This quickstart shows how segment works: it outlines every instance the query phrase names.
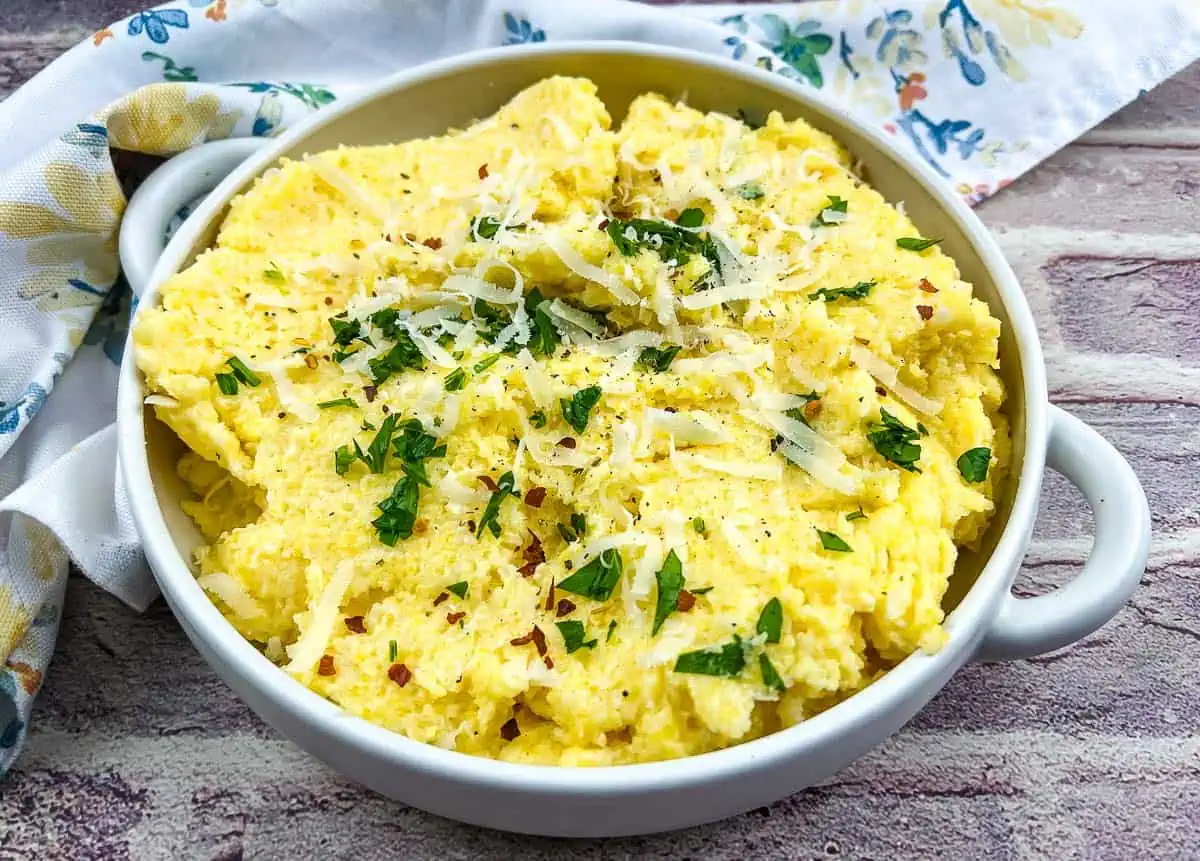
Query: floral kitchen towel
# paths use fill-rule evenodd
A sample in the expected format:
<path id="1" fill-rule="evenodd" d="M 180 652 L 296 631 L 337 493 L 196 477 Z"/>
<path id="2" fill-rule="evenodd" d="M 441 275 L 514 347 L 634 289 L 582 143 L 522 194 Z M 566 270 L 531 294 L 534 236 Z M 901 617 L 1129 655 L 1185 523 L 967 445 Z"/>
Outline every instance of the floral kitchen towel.
<path id="1" fill-rule="evenodd" d="M 116 247 L 132 153 L 167 157 L 201 142 L 235 136 L 269 137 L 363 84 L 414 64 L 483 47 L 567 39 L 627 39 L 689 47 L 762 67 L 802 83 L 882 129 L 926 162 L 968 201 L 976 204 L 1126 103 L 1200 56 L 1200 6 L 1193 0 L 1157 0 L 1132 10 L 1117 0 L 899 0 L 886 6 L 872 0 L 829 0 L 807 3 L 653 7 L 602 0 L 174 0 L 106 27 L 71 50 L 0 106 L 0 415 L 0 774 L 12 762 L 25 736 L 31 704 L 50 664 L 69 559 L 96 583 L 140 610 L 155 596 L 116 475 L 114 413 L 116 376 L 131 305 L 118 270 Z"/>

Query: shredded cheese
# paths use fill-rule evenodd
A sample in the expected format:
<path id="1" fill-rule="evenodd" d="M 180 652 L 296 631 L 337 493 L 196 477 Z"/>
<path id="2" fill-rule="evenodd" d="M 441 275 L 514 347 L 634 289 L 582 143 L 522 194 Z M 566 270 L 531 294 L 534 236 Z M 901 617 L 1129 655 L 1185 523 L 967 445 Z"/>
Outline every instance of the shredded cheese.
<path id="1" fill-rule="evenodd" d="M 889 389 L 898 397 L 914 409 L 928 415 L 937 415 L 944 405 L 939 401 L 928 398 L 899 381 L 897 370 L 880 357 L 858 344 L 851 344 L 850 349 L 850 357 L 853 362 Z"/>
<path id="2" fill-rule="evenodd" d="M 311 616 L 300 638 L 289 650 L 291 660 L 285 669 L 294 675 L 301 676 L 310 672 L 324 654 L 339 617 L 339 611 L 346 592 L 354 576 L 355 570 L 354 560 L 343 560 L 336 566 L 335 571 L 311 610 Z"/>
<path id="3" fill-rule="evenodd" d="M 623 304 L 634 305 L 640 302 L 638 294 L 625 285 L 620 279 L 601 268 L 590 263 L 565 239 L 548 235 L 544 237 L 545 243 L 573 273 L 584 279 L 601 285 L 615 298 Z"/>

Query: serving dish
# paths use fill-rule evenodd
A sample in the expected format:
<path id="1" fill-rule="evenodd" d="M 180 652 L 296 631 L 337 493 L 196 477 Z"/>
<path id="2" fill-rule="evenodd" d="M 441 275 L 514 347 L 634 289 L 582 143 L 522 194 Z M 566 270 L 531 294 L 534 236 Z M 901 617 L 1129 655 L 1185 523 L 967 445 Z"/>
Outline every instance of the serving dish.
<path id="1" fill-rule="evenodd" d="M 1009 267 L 977 218 L 924 167 L 898 152 L 888 141 L 790 81 L 730 61 L 675 49 L 627 43 L 560 43 L 481 52 L 425 66 L 379 83 L 309 119 L 275 141 L 229 141 L 205 145 L 171 161 L 137 191 L 122 227 L 121 260 L 143 306 L 156 301 L 156 287 L 210 244 L 228 201 L 282 156 L 297 157 L 343 144 L 368 145 L 438 134 L 488 114 L 519 90 L 552 74 L 590 77 L 615 117 L 640 92 L 657 91 L 705 110 L 800 116 L 842 141 L 861 162 L 866 179 L 891 201 L 902 200 L 923 235 L 944 237 L 943 246 L 1002 323 L 1001 362 L 1013 432 L 1013 475 L 981 550 L 963 555 L 946 601 L 948 642 L 935 655 L 914 654 L 864 691 L 798 726 L 732 748 L 669 762 L 587 769 L 524 765 L 485 760 L 426 746 L 349 716 L 282 672 L 240 636 L 199 588 L 186 561 L 200 538 L 179 505 L 183 491 L 173 469 L 181 444 L 144 410 L 142 381 L 130 356 L 123 365 L 118 406 L 121 469 L 146 554 L 168 601 L 193 643 L 231 687 L 265 720 L 333 767 L 394 798 L 457 819 L 507 830 L 570 836 L 602 836 L 666 830 L 709 821 L 765 804 L 826 777 L 884 739 L 917 712 L 966 660 L 1019 658 L 1067 645 L 1102 625 L 1120 608 L 1139 580 L 1148 552 L 1149 516 L 1144 494 L 1127 463 L 1092 430 L 1047 403 L 1044 365 L 1032 317 Z M 1097 535 L 1092 555 L 1074 582 L 1048 595 L 1021 600 L 1008 593 L 1032 531 L 1043 470 L 1048 463 L 1078 486 L 1095 512 Z M 181 206 L 227 175 L 162 249 L 165 226 Z"/>

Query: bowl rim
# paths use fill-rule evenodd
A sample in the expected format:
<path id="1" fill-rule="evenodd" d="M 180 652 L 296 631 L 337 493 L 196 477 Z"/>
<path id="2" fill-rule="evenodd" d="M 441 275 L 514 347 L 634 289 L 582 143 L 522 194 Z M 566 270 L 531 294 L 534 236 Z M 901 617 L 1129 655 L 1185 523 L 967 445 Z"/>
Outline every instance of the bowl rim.
<path id="1" fill-rule="evenodd" d="M 907 171 L 933 203 L 963 232 L 989 273 L 1013 331 L 1024 393 L 1024 458 L 1014 482 L 1012 507 L 996 544 L 973 585 L 943 624 L 948 640 L 936 654 L 914 653 L 867 687 L 820 714 L 768 735 L 713 751 L 675 759 L 629 764 L 579 767 L 509 762 L 463 753 L 420 742 L 353 715 L 280 670 L 237 632 L 202 590 L 172 539 L 157 500 L 146 451 L 142 381 L 133 358 L 133 338 L 128 339 L 120 373 L 117 414 L 119 467 L 148 560 L 167 601 L 192 639 L 199 638 L 214 659 L 262 695 L 276 710 L 378 762 L 478 787 L 569 796 L 619 796 L 713 783 L 785 763 L 880 721 L 919 691 L 935 692 L 975 651 L 1014 578 L 1032 526 L 1044 468 L 1049 418 L 1044 361 L 1032 313 L 1012 270 L 985 226 L 927 165 L 895 146 L 886 136 L 812 90 L 779 75 L 712 54 L 655 44 L 613 40 L 600 42 L 566 41 L 501 47 L 475 51 L 423 64 L 381 79 L 300 122 L 234 170 L 200 205 L 161 256 L 142 301 L 154 301 L 158 284 L 177 271 L 196 241 L 197 225 L 207 225 L 241 187 L 304 139 L 370 102 L 448 74 L 479 70 L 536 55 L 608 56 L 654 59 L 699 66 L 794 100 L 807 112 L 844 124 Z"/>

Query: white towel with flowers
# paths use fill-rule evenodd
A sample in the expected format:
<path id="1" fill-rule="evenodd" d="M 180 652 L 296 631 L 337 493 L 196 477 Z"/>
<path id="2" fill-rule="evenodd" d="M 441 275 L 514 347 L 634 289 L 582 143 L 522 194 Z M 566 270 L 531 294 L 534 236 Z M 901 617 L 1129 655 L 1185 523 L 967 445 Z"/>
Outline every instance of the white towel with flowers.
<path id="1" fill-rule="evenodd" d="M 70 558 L 94 582 L 141 610 L 156 596 L 116 475 L 115 382 L 131 308 L 117 268 L 117 235 L 128 186 L 146 163 L 135 155 L 168 156 L 205 141 L 236 136 L 273 136 L 309 112 L 353 92 L 355 87 L 414 64 L 484 47 L 565 39 L 626 39 L 688 47 L 755 64 L 802 83 L 882 129 L 925 161 L 970 203 L 978 203 L 1108 115 L 1200 56 L 1200 5 L 1194 0 L 1156 0 L 1133 9 L 1115 0 L 897 0 L 890 4 L 850 0 L 802 3 L 649 7 L 606 0 L 174 0 L 116 23 L 76 46 L 0 106 L 0 561 L 0 775 L 21 748 L 32 704 L 52 656 Z"/>

